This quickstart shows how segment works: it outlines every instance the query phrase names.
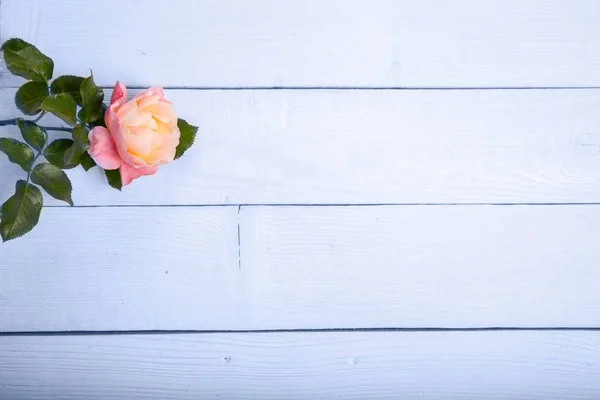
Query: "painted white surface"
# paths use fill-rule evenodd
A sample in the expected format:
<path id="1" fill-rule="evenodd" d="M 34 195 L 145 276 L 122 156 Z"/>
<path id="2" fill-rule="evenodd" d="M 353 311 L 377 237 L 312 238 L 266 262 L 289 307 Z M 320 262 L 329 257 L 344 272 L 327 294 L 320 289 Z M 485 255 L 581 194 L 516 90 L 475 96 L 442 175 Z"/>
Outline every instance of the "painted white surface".
<path id="1" fill-rule="evenodd" d="M 600 296 L 596 285 L 600 279 L 598 238 L 600 234 L 600 206 L 424 206 L 385 207 L 277 207 L 242 208 L 240 221 L 242 229 L 242 271 L 246 277 L 254 309 L 259 310 L 264 324 L 270 327 L 275 320 L 284 328 L 353 327 L 511 327 L 600 326 Z"/>
<path id="2" fill-rule="evenodd" d="M 57 73 L 87 74 L 91 66 L 99 83 L 110 88 L 117 79 L 134 86 L 163 84 L 181 116 L 200 126 L 197 145 L 181 160 L 119 193 L 107 187 L 100 172 L 70 171 L 77 208 L 54 207 L 60 203 L 48 201 L 38 228 L 26 237 L 0 246 L 0 399 L 269 399 L 341 398 L 508 399 L 599 399 L 600 332 L 588 331 L 218 333 L 190 335 L 102 336 L 102 331 L 296 329 L 399 327 L 599 327 L 598 262 L 599 206 L 571 204 L 600 202 L 600 89 L 573 89 L 600 85 L 600 3 L 594 0 L 327 1 L 57 0 L 2 0 L 0 4 L 0 39 L 18 36 L 33 42 L 56 60 Z M 15 117 L 13 89 L 23 82 L 0 70 L 0 119 Z M 0 163 L 0 199 L 5 200 L 23 173 L 3 159 Z M 368 87 L 489 88 L 484 90 L 363 90 Z M 55 336 L 2 336 L 16 332 L 61 331 Z M 90 330 L 101 336 L 70 336 L 69 330 Z M 2 127 L 0 135 L 16 135 L 16 128 Z M 515 205 L 470 205 L 464 203 L 511 203 Z"/>
<path id="3" fill-rule="evenodd" d="M 167 93 L 182 116 L 201 125 L 197 143 L 182 159 L 161 169 L 152 179 L 140 179 L 121 193 L 109 188 L 100 172 L 68 171 L 74 182 L 74 200 L 76 205 L 273 204 L 472 203 L 525 202 L 599 202 L 600 196 L 600 90 L 399 91 L 286 91 L 207 91 L 171 90 Z M 0 191 L 9 192 L 22 172 L 17 166 L 10 167 L 7 180 L 0 184 Z M 3 103 L 9 103 L 14 91 L 5 88 L 0 93 Z M 0 119 L 14 115 L 14 109 L 0 111 Z M 0 131 L 19 133 L 13 126 Z"/>
<path id="4" fill-rule="evenodd" d="M 23 239 L 2 244 L 0 271 L 0 331 L 106 330 L 161 329 L 189 329 L 194 326 L 203 327 L 218 326 L 218 321 L 228 321 L 236 309 L 238 268 L 237 225 L 237 208 L 213 207 L 179 208 L 135 208 L 47 208 L 43 210 L 44 223 Z M 235 326 L 234 317 L 226 327 Z"/>
<path id="5" fill-rule="evenodd" d="M 434 400 L 551 399 L 596 400 L 600 391 L 600 337 L 597 332 L 568 332 L 367 333 L 226 334 L 143 336 L 75 337 L 36 337 L 0 338 L 0 384 L 5 398 L 118 399 L 162 400 L 233 399 L 419 399 Z"/>
<path id="6" fill-rule="evenodd" d="M 81 208 L 45 208 L 44 221 L 28 238 L 3 244 L 0 268 L 0 331 L 137 330 L 216 330 L 405 327 L 592 327 L 600 325 L 600 296 L 596 285 L 600 279 L 598 238 L 600 234 L 600 206 L 386 206 L 374 207 L 243 207 L 239 218 L 241 243 L 238 261 L 237 232 L 237 207 Z"/>
<path id="7" fill-rule="evenodd" d="M 597 22 L 600 18 L 600 4 L 595 0 L 457 0 L 453 1 L 435 0 L 266 0 L 102 0 L 2 0 L 0 37 L 5 38 L 17 36 L 33 42 L 55 59 L 58 73 L 87 74 L 91 66 L 100 84 L 112 86 L 117 79 L 132 85 L 161 84 L 171 86 L 414 86 L 423 87 L 556 86 L 600 86 L 600 36 Z M 14 86 L 17 82 L 4 74 L 1 84 Z"/>

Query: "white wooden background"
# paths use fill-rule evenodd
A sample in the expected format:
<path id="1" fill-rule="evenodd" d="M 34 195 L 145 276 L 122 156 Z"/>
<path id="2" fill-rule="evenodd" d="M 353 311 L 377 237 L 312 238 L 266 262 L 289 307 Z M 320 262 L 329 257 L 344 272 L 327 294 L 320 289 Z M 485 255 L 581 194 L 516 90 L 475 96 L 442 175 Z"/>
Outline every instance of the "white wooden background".
<path id="1" fill-rule="evenodd" d="M 91 66 L 99 83 L 109 90 L 117 79 L 138 89 L 160 83 L 183 117 L 200 126 L 197 144 L 184 158 L 118 193 L 107 186 L 100 172 L 73 171 L 75 209 L 47 199 L 39 227 L 25 238 L 0 245 L 0 399 L 503 399 L 600 399 L 600 24 L 599 0 L 0 0 L 0 40 L 21 36 L 55 59 L 57 74 L 87 74 Z M 12 98 L 21 81 L 3 69 L 0 75 L 0 120 L 16 116 Z M 23 171 L 3 160 L 0 166 L 0 198 L 6 199 Z M 14 128 L 2 127 L 0 135 L 17 135 Z"/>

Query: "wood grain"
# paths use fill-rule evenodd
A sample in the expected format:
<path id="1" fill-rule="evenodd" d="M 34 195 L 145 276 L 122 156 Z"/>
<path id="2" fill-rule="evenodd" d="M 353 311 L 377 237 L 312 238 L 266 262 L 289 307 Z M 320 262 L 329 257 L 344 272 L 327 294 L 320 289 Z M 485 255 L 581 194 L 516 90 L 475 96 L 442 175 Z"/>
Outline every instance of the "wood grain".
<path id="1" fill-rule="evenodd" d="M 600 386 L 597 373 L 600 368 L 600 336 L 593 332 L 481 332 L 459 333 L 354 333 L 234 334 L 73 337 L 0 337 L 0 387 L 4 398 L 33 399 L 167 399 L 171 400 L 222 399 L 387 399 L 391 398 L 436 400 L 495 399 L 503 398 L 520 400 L 555 399 L 592 400 L 598 397 Z"/>
<path id="2" fill-rule="evenodd" d="M 48 208 L 43 210 L 40 223 L 33 232 L 20 239 L 0 245 L 0 331 L 79 330 L 110 329 L 174 329 L 203 321 L 226 320 L 228 310 L 235 308 L 237 293 L 234 286 L 238 272 L 237 245 L 237 210 L 232 208 Z"/>
<path id="3" fill-rule="evenodd" d="M 506 0 L 445 2 L 434 0 L 356 0 L 349 7 L 345 1 L 211 0 L 196 1 L 182 0 L 105 0 L 100 8 L 96 0 L 73 1 L 69 0 L 2 0 L 0 37 L 19 37 L 32 42 L 55 60 L 57 74 L 87 74 L 92 67 L 98 82 L 111 87 L 117 79 L 131 85 L 160 84 L 170 86 L 347 86 L 478 87 L 501 86 L 600 86 L 600 34 L 597 22 L 600 17 L 600 6 L 596 0 Z M 18 85 L 19 81 L 4 72 L 1 85 Z"/>
<path id="4" fill-rule="evenodd" d="M 153 178 L 139 179 L 121 193 L 109 188 L 99 170 L 87 173 L 80 169 L 68 171 L 74 183 L 75 205 L 274 204 L 469 203 L 526 202 L 600 202 L 600 90 L 403 91 L 350 91 L 338 90 L 316 91 L 211 91 L 171 90 L 166 93 L 183 117 L 201 126 L 196 145 L 180 160 L 163 168 Z M 1 159 L 4 179 L 0 182 L 0 197 L 8 196 L 14 189 L 14 181 L 24 174 Z M 12 102 L 13 89 L 0 90 L 1 104 Z M 15 117 L 14 108 L 0 110 L 0 118 Z M 1 129 L 0 133 L 19 134 L 13 127 Z"/>
<path id="5" fill-rule="evenodd" d="M 398 207 L 243 207 L 240 215 L 242 268 L 249 303 L 255 315 L 254 326 L 283 328 L 372 327 L 511 327 L 600 326 L 600 295 L 595 284 L 600 280 L 598 237 L 600 233 L 600 206 L 406 206 Z"/>
<path id="6" fill-rule="evenodd" d="M 189 207 L 45 208 L 39 227 L 26 237 L 0 246 L 0 331 L 129 330 L 212 330 L 413 327 L 600 327 L 600 298 L 596 285 L 600 278 L 597 262 L 600 255 L 596 242 L 600 234 L 600 206 L 389 206 L 385 207 L 243 207 L 239 216 L 241 247 L 237 248 L 237 207 Z"/>
<path id="7" fill-rule="evenodd" d="M 600 333 L 583 328 L 600 326 L 599 261 L 600 205 L 600 3 L 595 0 L 467 0 L 448 2 L 433 0 L 287 0 L 103 0 L 0 0 L 0 42 L 15 36 L 32 42 L 56 61 L 56 74 L 87 75 L 92 67 L 97 82 L 109 89 L 118 80 L 130 86 L 164 85 L 180 116 L 200 126 L 196 146 L 181 160 L 119 192 L 109 188 L 101 171 L 70 170 L 77 208 L 56 207 L 61 203 L 47 198 L 40 225 L 27 237 L 0 245 L 0 399 L 172 399 L 423 399 L 435 400 L 550 399 L 595 400 L 600 398 Z M 0 119 L 15 118 L 14 91 L 24 81 L 9 74 L 3 63 L 0 67 Z M 23 172 L 0 155 L 0 203 L 10 195 Z M 376 327 L 536 328 L 530 331 L 351 331 Z M 197 330 L 195 334 L 107 335 L 108 331 Z M 0 136 L 19 137 L 16 127 L 0 127 Z M 540 329 L 576 326 L 570 331 Z M 65 331 L 96 331 L 86 336 Z M 46 116 L 43 125 L 60 124 Z"/>

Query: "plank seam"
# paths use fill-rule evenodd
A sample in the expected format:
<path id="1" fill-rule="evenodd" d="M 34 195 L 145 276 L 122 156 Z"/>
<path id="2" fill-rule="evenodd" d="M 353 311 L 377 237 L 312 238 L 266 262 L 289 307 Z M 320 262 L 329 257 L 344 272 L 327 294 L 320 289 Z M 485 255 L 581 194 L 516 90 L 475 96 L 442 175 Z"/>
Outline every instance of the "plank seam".
<path id="1" fill-rule="evenodd" d="M 420 332 L 498 332 L 521 331 L 531 332 L 550 331 L 581 331 L 600 332 L 600 327 L 481 327 L 459 328 L 429 327 L 382 327 L 378 328 L 320 328 L 310 329 L 306 328 L 292 329 L 268 329 L 246 330 L 119 330 L 97 331 L 28 331 L 0 332 L 0 337 L 45 336 L 108 336 L 131 335 L 174 335 L 197 334 L 259 334 L 282 333 L 301 333 L 356 332 L 397 332 L 401 333 Z"/>
<path id="2" fill-rule="evenodd" d="M 366 91 L 482 91 L 505 90 L 599 90 L 600 86 L 519 86 L 459 87 L 432 87 L 376 86 L 163 86 L 163 89 L 168 90 L 210 91 L 283 91 L 287 90 L 294 91 L 326 91 L 330 90 L 349 91 L 355 91 L 359 90 Z M 142 90 L 147 89 L 147 86 L 133 85 L 127 89 L 136 90 Z M 17 89 L 21 86 L 2 86 L 0 89 Z M 102 89 L 108 90 L 112 90 L 113 86 L 101 86 Z"/>
<path id="3" fill-rule="evenodd" d="M 240 222 L 241 206 L 238 206 L 237 211 L 237 235 L 238 265 L 238 269 L 241 273 L 242 270 L 241 261 L 241 233 Z"/>
<path id="4" fill-rule="evenodd" d="M 43 206 L 43 208 L 141 208 L 159 208 L 164 207 L 177 208 L 229 207 L 237 207 L 238 211 L 242 207 L 377 207 L 400 206 L 414 207 L 429 206 L 527 206 L 599 206 L 600 202 L 541 202 L 495 203 L 490 203 L 279 203 L 258 203 L 254 204 L 250 203 L 222 204 L 171 204 L 137 205 L 77 205 L 73 206 L 51 205 Z"/>

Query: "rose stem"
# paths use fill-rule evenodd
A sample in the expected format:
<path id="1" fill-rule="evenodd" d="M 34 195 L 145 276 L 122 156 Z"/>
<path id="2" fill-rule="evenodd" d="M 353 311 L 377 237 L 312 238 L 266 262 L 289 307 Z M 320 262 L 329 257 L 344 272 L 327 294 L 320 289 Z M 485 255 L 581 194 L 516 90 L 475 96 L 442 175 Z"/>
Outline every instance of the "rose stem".
<path id="1" fill-rule="evenodd" d="M 46 130 L 56 131 L 71 132 L 73 128 L 63 127 L 53 127 L 39 126 L 42 128 Z M 0 120 L 0 126 L 4 126 L 15 125 L 17 124 L 17 118 L 13 119 L 5 120 Z"/>

